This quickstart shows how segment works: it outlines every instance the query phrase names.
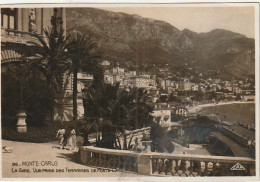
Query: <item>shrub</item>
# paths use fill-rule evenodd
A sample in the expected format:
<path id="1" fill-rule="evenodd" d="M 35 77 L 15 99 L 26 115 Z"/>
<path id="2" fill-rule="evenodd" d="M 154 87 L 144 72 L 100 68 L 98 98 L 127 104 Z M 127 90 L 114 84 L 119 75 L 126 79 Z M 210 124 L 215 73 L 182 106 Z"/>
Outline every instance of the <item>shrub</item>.
<path id="1" fill-rule="evenodd" d="M 24 142 L 39 143 L 51 142 L 56 140 L 56 133 L 57 131 L 60 127 L 60 123 L 56 122 L 53 122 L 53 123 L 43 126 L 39 127 L 33 126 L 28 126 L 27 128 L 27 132 L 25 133 L 19 133 L 17 132 L 15 127 L 6 126 L 2 127 L 2 139 L 14 141 Z"/>

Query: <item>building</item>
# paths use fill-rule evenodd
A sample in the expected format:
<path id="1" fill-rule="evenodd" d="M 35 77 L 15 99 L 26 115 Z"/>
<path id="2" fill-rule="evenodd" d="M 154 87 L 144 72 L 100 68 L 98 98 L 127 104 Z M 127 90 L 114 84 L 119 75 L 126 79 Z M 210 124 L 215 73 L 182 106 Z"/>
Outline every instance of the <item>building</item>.
<path id="1" fill-rule="evenodd" d="M 113 67 L 112 70 L 112 74 L 115 75 L 124 75 L 124 71 L 125 73 L 124 68 L 120 68 L 119 65 L 119 63 L 117 63 L 117 67 Z"/>
<path id="2" fill-rule="evenodd" d="M 184 117 L 188 116 L 188 110 L 187 109 L 183 107 L 178 107 L 180 108 L 176 108 L 175 113 L 176 115 L 181 116 L 186 116 Z"/>
<path id="3" fill-rule="evenodd" d="M 188 79 L 184 79 L 178 82 L 178 88 L 179 90 L 186 91 L 191 90 L 192 86 L 192 85 L 191 81 L 190 83 Z"/>
<path id="4" fill-rule="evenodd" d="M 151 82 L 149 78 L 141 77 L 131 77 L 131 82 L 133 87 L 142 88 L 150 88 L 150 82 Z"/>
<path id="5" fill-rule="evenodd" d="M 191 86 L 191 90 L 194 91 L 198 91 L 199 89 L 199 85 L 198 84 L 194 84 Z"/>
<path id="6" fill-rule="evenodd" d="M 110 66 L 110 62 L 106 60 L 105 60 L 101 62 L 100 65 L 105 67 L 109 67 Z"/>
<path id="7" fill-rule="evenodd" d="M 105 72 L 104 77 L 104 82 L 108 84 L 112 84 L 113 86 L 114 82 L 113 79 L 113 75 L 111 74 L 106 74 Z"/>
<path id="8" fill-rule="evenodd" d="M 1 56 L 2 72 L 5 68 L 4 63 L 16 62 L 21 60 L 23 52 L 27 52 L 31 45 L 32 46 L 30 42 L 33 41 L 33 42 L 37 41 L 31 35 L 31 33 L 36 33 L 43 36 L 43 29 L 51 26 L 51 18 L 56 12 L 56 16 L 62 19 L 64 29 L 66 29 L 66 22 L 65 9 L 61 8 L 7 8 L 1 8 Z"/>

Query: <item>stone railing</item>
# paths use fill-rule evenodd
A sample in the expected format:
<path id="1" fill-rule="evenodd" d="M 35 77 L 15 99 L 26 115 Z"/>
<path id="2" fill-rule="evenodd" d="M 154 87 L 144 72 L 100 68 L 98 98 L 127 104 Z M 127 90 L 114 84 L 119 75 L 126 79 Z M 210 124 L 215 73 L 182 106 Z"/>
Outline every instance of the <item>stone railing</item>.
<path id="1" fill-rule="evenodd" d="M 137 169 L 138 154 L 132 151 L 120 150 L 116 150 L 100 148 L 95 147 L 91 146 L 87 146 L 85 147 L 81 147 L 80 150 L 80 162 L 89 166 L 93 166 L 105 168 L 120 169 L 127 171 L 138 172 Z"/>
<path id="2" fill-rule="evenodd" d="M 148 153 L 139 153 L 132 151 L 107 149 L 90 146 L 85 146 L 80 148 L 80 162 L 86 165 L 105 168 L 120 169 L 123 171 L 131 171 L 143 175 L 170 176 L 255 176 L 255 160 L 248 158 L 236 157 L 216 156 L 194 155 L 189 155 L 185 154 L 181 155 L 171 154 L 165 154 L 152 152 Z"/>

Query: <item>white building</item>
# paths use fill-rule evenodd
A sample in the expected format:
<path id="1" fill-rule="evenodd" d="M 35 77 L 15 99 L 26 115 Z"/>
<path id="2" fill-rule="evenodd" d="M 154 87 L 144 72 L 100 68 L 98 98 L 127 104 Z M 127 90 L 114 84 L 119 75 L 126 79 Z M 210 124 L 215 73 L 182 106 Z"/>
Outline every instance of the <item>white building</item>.
<path id="1" fill-rule="evenodd" d="M 101 66 L 110 66 L 110 62 L 106 60 L 105 60 L 101 62 Z"/>
<path id="2" fill-rule="evenodd" d="M 113 84 L 114 83 L 113 79 L 113 75 L 111 74 L 104 74 L 104 82 L 108 84 Z"/>
<path id="3" fill-rule="evenodd" d="M 150 86 L 150 80 L 149 78 L 141 77 L 131 77 L 132 86 L 134 87 L 141 88 L 149 88 Z"/>

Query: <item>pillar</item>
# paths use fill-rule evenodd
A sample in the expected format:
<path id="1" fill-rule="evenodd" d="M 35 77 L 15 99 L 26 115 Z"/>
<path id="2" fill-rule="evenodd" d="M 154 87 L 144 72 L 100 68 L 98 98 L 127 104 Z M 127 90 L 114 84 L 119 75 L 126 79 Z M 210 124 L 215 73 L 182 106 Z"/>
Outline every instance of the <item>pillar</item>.
<path id="1" fill-rule="evenodd" d="M 152 163 L 151 156 L 147 155 L 142 155 L 136 159 L 138 159 L 137 163 L 138 161 L 138 174 L 145 175 L 152 175 Z"/>
<path id="2" fill-rule="evenodd" d="M 80 156 L 80 162 L 83 164 L 87 164 L 87 162 L 91 159 L 91 155 L 89 154 L 92 154 L 83 147 L 81 147 L 79 148 Z"/>
<path id="3" fill-rule="evenodd" d="M 41 34 L 42 32 L 41 28 L 42 30 L 42 8 L 36 8 L 36 22 L 37 30 L 37 34 Z"/>
<path id="4" fill-rule="evenodd" d="M 22 31 L 27 32 L 29 31 L 29 9 L 27 8 L 23 8 L 22 11 Z"/>

